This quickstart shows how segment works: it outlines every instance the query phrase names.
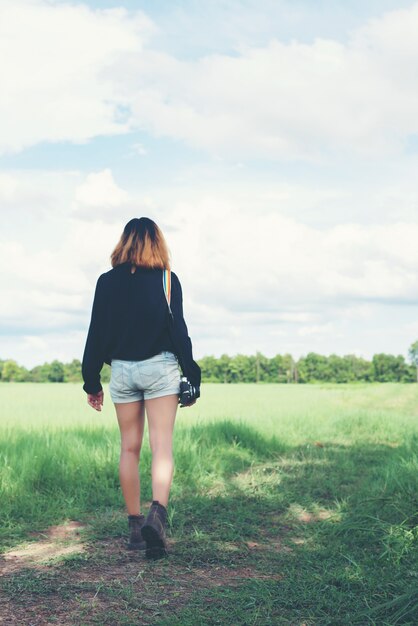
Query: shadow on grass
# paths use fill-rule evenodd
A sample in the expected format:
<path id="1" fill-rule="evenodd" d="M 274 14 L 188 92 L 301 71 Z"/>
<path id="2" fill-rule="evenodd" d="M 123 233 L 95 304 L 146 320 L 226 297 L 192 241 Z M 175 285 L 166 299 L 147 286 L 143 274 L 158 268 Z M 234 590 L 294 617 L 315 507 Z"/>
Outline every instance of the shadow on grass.
<path id="1" fill-rule="evenodd" d="M 198 568 L 205 568 L 214 576 L 225 568 L 228 573 L 222 587 L 195 588 L 186 605 L 169 602 L 170 616 L 155 615 L 149 623 L 188 626 L 196 623 L 196 614 L 204 624 L 284 623 L 329 624 L 414 624 L 418 603 L 416 592 L 417 439 L 404 446 L 352 442 L 347 446 L 324 442 L 292 447 L 275 438 L 268 438 L 246 424 L 227 421 L 178 428 L 175 441 L 176 470 L 171 497 L 169 536 L 174 544 L 169 565 L 175 571 L 189 567 L 191 583 Z M 127 530 L 118 477 L 119 433 L 103 429 L 77 429 L 57 433 L 53 439 L 46 434 L 13 433 L 13 441 L 2 442 L 1 459 L 8 458 L 9 473 L 2 478 L 3 501 L 1 537 L 5 546 L 14 545 L 35 525 L 57 523 L 66 519 L 86 520 L 85 541 L 94 542 L 97 538 L 122 537 Z M 146 446 L 140 459 L 143 500 L 150 500 L 150 452 Z M 238 589 L 230 585 L 234 571 L 253 571 L 255 580 L 243 576 Z M 33 517 L 28 521 L 23 513 L 29 501 Z M 158 581 L 158 568 L 153 574 Z M 132 610 L 138 608 L 133 599 Z"/>

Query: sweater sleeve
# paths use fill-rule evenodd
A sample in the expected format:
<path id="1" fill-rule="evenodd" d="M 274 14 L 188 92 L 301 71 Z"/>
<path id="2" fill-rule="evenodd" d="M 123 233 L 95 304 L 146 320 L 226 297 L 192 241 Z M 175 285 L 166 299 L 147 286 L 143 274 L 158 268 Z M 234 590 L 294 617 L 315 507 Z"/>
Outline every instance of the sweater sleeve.
<path id="1" fill-rule="evenodd" d="M 180 281 L 175 273 L 171 271 L 172 281 L 172 299 L 171 306 L 173 314 L 178 346 L 181 353 L 180 356 L 183 362 L 183 374 L 187 376 L 190 382 L 196 387 L 200 386 L 201 380 L 201 370 L 199 366 L 193 359 L 193 354 L 192 343 L 188 333 L 188 329 L 183 314 L 183 306 L 182 289 Z"/>
<path id="2" fill-rule="evenodd" d="M 100 380 L 100 372 L 103 366 L 104 362 L 102 338 L 103 300 L 102 301 L 101 276 L 97 281 L 94 296 L 90 323 L 82 360 L 82 376 L 84 381 L 83 390 L 88 394 L 96 394 L 103 389 Z"/>

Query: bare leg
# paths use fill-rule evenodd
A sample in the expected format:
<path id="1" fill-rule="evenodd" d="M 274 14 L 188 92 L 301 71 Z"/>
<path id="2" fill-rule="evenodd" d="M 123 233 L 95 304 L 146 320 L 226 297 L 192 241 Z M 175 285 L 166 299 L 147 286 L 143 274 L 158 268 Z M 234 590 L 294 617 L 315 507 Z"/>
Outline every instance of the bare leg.
<path id="1" fill-rule="evenodd" d="M 136 401 L 127 403 L 115 403 L 115 408 L 121 434 L 121 448 L 119 472 L 121 486 L 127 509 L 128 515 L 136 515 L 140 514 L 140 481 L 138 468 L 143 436 L 145 416 L 145 410 L 144 401 Z"/>
<path id="2" fill-rule="evenodd" d="M 153 500 L 157 500 L 163 505 L 167 507 L 174 469 L 172 449 L 172 438 L 178 403 L 178 395 L 172 394 L 163 397 L 145 400 L 146 412 L 147 414 L 150 446 L 152 453 L 152 484 Z"/>

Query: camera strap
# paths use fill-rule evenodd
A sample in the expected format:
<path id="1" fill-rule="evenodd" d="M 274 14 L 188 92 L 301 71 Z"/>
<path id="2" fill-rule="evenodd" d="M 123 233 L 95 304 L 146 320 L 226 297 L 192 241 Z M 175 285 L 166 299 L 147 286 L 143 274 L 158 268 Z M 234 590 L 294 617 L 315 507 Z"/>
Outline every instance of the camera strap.
<path id="1" fill-rule="evenodd" d="M 185 372 L 184 364 L 180 348 L 176 339 L 175 334 L 176 336 L 175 322 L 173 314 L 171 308 L 171 269 L 163 269 L 162 277 L 163 287 L 168 307 L 169 313 L 171 318 L 168 325 L 171 338 L 177 353 L 177 357 L 184 376 Z"/>
<path id="2" fill-rule="evenodd" d="M 171 269 L 163 269 L 162 276 L 163 289 L 165 294 L 166 299 L 170 316 L 168 320 L 168 327 L 171 339 L 175 348 L 178 361 L 183 374 L 189 382 L 189 378 L 186 373 L 185 360 L 181 351 L 182 339 L 176 334 L 176 330 L 177 325 L 171 309 Z M 197 364 L 193 360 L 190 367 L 199 369 L 199 377 L 200 375 L 200 370 Z"/>
<path id="3" fill-rule="evenodd" d="M 163 287 L 168 306 L 169 311 L 172 318 L 173 318 L 173 313 L 172 313 L 170 304 L 171 302 L 171 271 L 168 269 L 164 269 L 162 278 L 163 282 Z"/>

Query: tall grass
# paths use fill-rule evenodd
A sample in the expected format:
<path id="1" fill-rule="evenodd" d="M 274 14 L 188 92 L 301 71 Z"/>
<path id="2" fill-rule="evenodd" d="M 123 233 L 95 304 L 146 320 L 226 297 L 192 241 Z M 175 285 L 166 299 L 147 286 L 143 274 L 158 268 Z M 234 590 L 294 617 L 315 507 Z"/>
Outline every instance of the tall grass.
<path id="1" fill-rule="evenodd" d="M 256 568 L 281 568 L 283 575 L 278 595 L 268 595 L 269 614 L 285 615 L 288 623 L 307 618 L 322 624 L 414 624 L 418 605 L 416 591 L 417 569 L 418 386 L 389 384 L 356 386 L 204 385 L 201 402 L 191 409 L 179 409 L 174 440 L 175 472 L 170 502 L 171 531 L 179 537 L 188 537 L 187 555 L 190 563 L 230 562 L 232 555 L 209 539 L 221 537 L 224 542 L 262 541 L 264 536 L 288 532 L 294 540 L 291 554 L 272 554 L 252 564 Z M 120 439 L 113 408 L 107 396 L 102 414 L 88 407 L 78 385 L 16 385 L 1 384 L 0 447 L 0 550 L 4 550 L 28 536 L 28 532 L 71 518 L 93 523 L 96 532 L 120 532 L 121 525 L 100 527 L 100 514 L 125 510 L 118 477 Z M 149 444 L 145 436 L 140 469 L 143 500 L 151 500 Z M 186 609 L 181 618 L 180 624 L 194 623 Z M 334 621 L 326 616 L 330 606 L 335 610 Z M 193 536 L 199 537 L 193 549 Z"/>

